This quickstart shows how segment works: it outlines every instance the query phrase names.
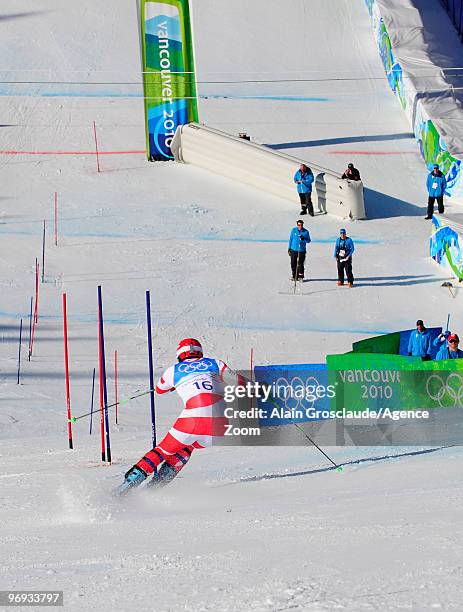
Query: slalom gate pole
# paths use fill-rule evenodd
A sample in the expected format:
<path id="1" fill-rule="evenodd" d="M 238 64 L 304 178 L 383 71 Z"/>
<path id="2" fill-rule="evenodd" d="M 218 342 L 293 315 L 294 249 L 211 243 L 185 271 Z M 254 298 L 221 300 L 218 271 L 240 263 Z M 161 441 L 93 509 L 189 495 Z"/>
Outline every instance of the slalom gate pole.
<path id="1" fill-rule="evenodd" d="M 323 454 L 328 461 L 339 471 L 342 471 L 342 466 L 341 466 L 337 464 L 318 446 L 315 442 L 304 430 L 304 429 L 295 423 L 292 424 L 297 428 L 297 429 L 303 433 L 303 434 L 318 451 Z"/>
<path id="2" fill-rule="evenodd" d="M 152 447 L 156 448 L 156 426 L 155 409 L 154 386 L 153 364 L 152 345 L 151 307 L 150 302 L 150 291 L 146 290 L 146 304 L 147 326 L 148 356 L 149 365 L 150 395 L 150 406 L 152 429 Z"/>
<path id="3" fill-rule="evenodd" d="M 17 376 L 17 383 L 19 386 L 20 382 L 20 374 L 21 354 L 22 334 L 23 321 L 22 317 L 20 321 L 19 340 L 18 363 Z"/>
<path id="4" fill-rule="evenodd" d="M 66 383 L 66 397 L 68 424 L 68 437 L 69 449 L 73 449 L 72 425 L 71 410 L 70 391 L 69 368 L 68 343 L 67 324 L 67 312 L 66 293 L 63 293 L 62 297 L 63 305 L 63 320 L 64 342 L 65 377 Z"/>
<path id="5" fill-rule="evenodd" d="M 450 315 L 449 313 L 447 319 L 446 332 L 450 331 L 449 330 L 449 323 L 450 319 Z"/>
<path id="6" fill-rule="evenodd" d="M 44 219 L 43 224 L 43 229 L 42 250 L 42 267 L 41 278 L 41 282 L 44 283 L 45 273 L 45 250 L 46 230 L 46 222 Z"/>
<path id="7" fill-rule="evenodd" d="M 58 244 L 58 196 L 57 192 L 55 192 L 54 197 L 54 238 L 55 246 L 59 245 Z"/>
<path id="8" fill-rule="evenodd" d="M 118 376 L 117 363 L 117 350 L 115 350 L 114 359 L 114 371 L 115 393 L 115 423 L 118 424 L 118 381 L 117 374 Z"/>
<path id="9" fill-rule="evenodd" d="M 100 311 L 98 312 L 98 344 L 99 366 L 99 393 L 100 415 L 100 428 L 101 450 L 101 457 L 103 462 L 106 462 L 105 439 L 104 414 L 104 407 L 103 384 L 103 378 L 102 371 L 103 373 L 102 363 L 101 340 Z"/>
<path id="10" fill-rule="evenodd" d="M 28 359 L 30 362 L 31 354 L 31 348 L 32 328 L 32 324 L 33 304 L 33 296 L 31 296 L 30 301 L 30 305 L 29 326 L 29 333 L 28 354 Z"/>
<path id="11" fill-rule="evenodd" d="M 96 123 L 94 120 L 93 125 L 93 127 L 95 144 L 96 154 L 97 168 L 97 172 L 100 173 L 99 153 L 98 147 L 97 132 L 96 127 Z"/>
<path id="12" fill-rule="evenodd" d="M 89 433 L 91 436 L 92 432 L 93 415 L 94 397 L 95 377 L 95 372 L 96 374 L 95 368 L 93 368 L 92 385 L 91 403 L 90 416 L 90 424 Z"/>
<path id="13" fill-rule="evenodd" d="M 104 334 L 103 309 L 102 304 L 102 297 L 101 286 L 98 286 L 98 298 L 99 320 L 101 333 L 100 337 L 101 341 L 101 353 L 102 375 L 103 388 L 104 410 L 104 415 L 106 435 L 106 459 L 108 463 L 111 463 L 111 453 L 110 440 L 109 421 L 108 410 L 107 393 L 106 378 L 105 357 Z"/>
<path id="14" fill-rule="evenodd" d="M 39 265 L 36 257 L 36 270 L 35 293 L 35 297 L 33 317 L 31 336 L 30 349 L 30 356 L 32 356 L 35 333 L 36 328 L 38 319 L 38 303 L 39 281 Z"/>

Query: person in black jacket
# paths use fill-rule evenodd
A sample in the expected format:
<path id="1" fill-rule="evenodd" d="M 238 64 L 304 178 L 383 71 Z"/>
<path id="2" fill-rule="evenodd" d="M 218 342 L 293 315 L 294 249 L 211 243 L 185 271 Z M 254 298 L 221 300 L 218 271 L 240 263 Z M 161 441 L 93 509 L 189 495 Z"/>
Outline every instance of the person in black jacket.
<path id="1" fill-rule="evenodd" d="M 355 181 L 359 181 L 361 180 L 360 173 L 358 169 L 354 167 L 353 163 L 349 163 L 347 168 L 343 174 L 341 178 Z"/>

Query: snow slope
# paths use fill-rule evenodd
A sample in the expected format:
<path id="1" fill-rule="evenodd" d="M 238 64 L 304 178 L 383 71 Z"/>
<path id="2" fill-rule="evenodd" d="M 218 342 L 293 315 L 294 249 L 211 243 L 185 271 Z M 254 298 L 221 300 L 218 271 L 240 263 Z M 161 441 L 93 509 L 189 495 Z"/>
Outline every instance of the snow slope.
<path id="1" fill-rule="evenodd" d="M 152 290 L 156 372 L 173 362 L 175 343 L 183 336 L 199 336 L 207 349 L 237 368 L 247 368 L 251 346 L 258 364 L 323 362 L 327 353 L 348 351 L 353 340 L 411 326 L 419 316 L 431 325 L 443 324 L 450 310 L 453 330 L 461 330 L 460 295 L 454 300 L 440 286 L 445 277 L 427 256 L 428 223 L 424 223 L 425 173 L 405 118 L 384 79 L 363 0 L 213 1 L 193 2 L 202 121 L 230 132 L 246 131 L 259 141 L 341 172 L 349 160 L 362 170 L 370 221 L 347 224 L 358 248 L 355 262 L 356 290 L 337 289 L 331 249 L 341 221 L 324 215 L 307 222 L 314 241 L 309 254 L 309 278 L 300 295 L 288 296 L 286 240 L 299 212 L 291 204 L 190 167 L 146 163 L 135 3 L 30 1 L 2 0 L 0 152 L 0 243 L 2 300 L 0 307 L 0 450 L 2 519 L 0 589 L 64 589 L 66 610 L 199 610 L 461 609 L 460 448 L 409 456 L 414 449 L 345 448 L 329 450 L 341 462 L 399 454 L 400 458 L 347 465 L 343 473 L 320 471 L 326 461 L 310 447 L 208 449 L 196 454 L 183 474 L 167 489 L 152 496 L 142 491 L 121 505 L 108 496 L 127 468 L 150 447 L 149 403 L 145 397 L 120 407 L 119 426 L 112 425 L 113 466 L 100 466 L 97 434 L 89 437 L 87 418 L 74 426 L 75 452 L 67 451 L 62 344 L 61 293 L 68 293 L 73 414 L 80 415 L 89 409 L 92 370 L 97 364 L 96 285 L 103 287 L 109 396 L 113 399 L 113 354 L 118 350 L 121 398 L 148 387 L 144 290 Z M 43 219 L 47 219 L 46 282 L 40 286 L 40 318 L 33 358 L 23 362 L 22 385 L 15 385 L 19 318 L 26 319 L 33 290 L 35 257 L 40 257 Z M 176 397 L 157 400 L 158 432 L 162 436 L 180 409 Z M 59 245 L 52 245 L 53 192 L 59 193 Z M 92 121 L 98 125 L 103 173 L 95 172 Z M 240 482 L 241 477 L 306 472 L 297 476 Z"/>

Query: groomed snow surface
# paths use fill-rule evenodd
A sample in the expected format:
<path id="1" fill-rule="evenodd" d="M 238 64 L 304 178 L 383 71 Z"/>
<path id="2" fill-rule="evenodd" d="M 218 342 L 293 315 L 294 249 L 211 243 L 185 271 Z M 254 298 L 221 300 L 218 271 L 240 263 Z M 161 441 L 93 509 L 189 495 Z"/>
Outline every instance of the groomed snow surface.
<path id="1" fill-rule="evenodd" d="M 450 311 L 452 331 L 462 332 L 461 295 L 453 299 L 441 285 L 446 276 L 427 256 L 429 225 L 425 220 L 425 170 L 404 116 L 385 81 L 363 0 L 241 0 L 193 1 L 202 122 L 234 134 L 245 130 L 256 140 L 340 172 L 350 160 L 362 170 L 369 220 L 346 225 L 356 244 L 354 290 L 336 287 L 332 245 L 343 222 L 325 215 L 306 221 L 313 239 L 308 258 L 308 277 L 299 296 L 284 295 L 290 288 L 286 239 L 298 216 L 298 207 L 188 166 L 146 163 L 144 153 L 144 127 L 135 3 L 110 1 L 2 0 L 1 28 L 0 165 L 1 302 L 0 307 L 0 494 L 1 506 L 0 589 L 63 589 L 66 610 L 136 611 L 219 610 L 460 610 L 463 596 L 461 448 L 414 454 L 426 448 L 327 448 L 338 462 L 347 464 L 343 472 L 317 471 L 328 464 L 314 448 L 224 448 L 198 451 L 174 484 L 156 494 L 140 490 L 121 504 L 109 496 L 126 471 L 150 446 L 149 400 L 145 397 L 120 406 L 118 426 L 111 413 L 113 465 L 101 466 L 97 418 L 90 437 L 88 418 L 74 425 L 75 451 L 67 451 L 61 296 L 66 291 L 68 303 L 72 409 L 75 416 L 89 411 L 92 369 L 97 366 L 97 284 L 103 288 L 109 402 L 114 400 L 114 351 L 118 350 L 120 399 L 148 388 L 144 290 L 151 289 L 156 374 L 173 362 L 180 337 L 199 337 L 209 354 L 222 358 L 235 368 L 248 368 L 251 346 L 255 363 L 323 363 L 327 354 L 348 351 L 355 340 L 413 326 L 418 317 L 430 325 L 444 324 Z M 39 319 L 32 360 L 23 359 L 21 385 L 16 384 L 18 325 L 22 316 L 26 329 L 36 256 L 41 260 L 42 220 L 47 222 L 45 283 L 40 285 Z M 181 409 L 178 398 L 157 398 L 158 437 L 163 435 Z M 101 173 L 96 173 L 92 121 L 97 124 L 102 152 Z M 53 192 L 59 200 L 59 242 L 53 245 Z M 240 479 L 268 474 L 286 477 L 245 481 Z M 375 462 L 348 463 L 370 457 L 385 457 Z"/>

